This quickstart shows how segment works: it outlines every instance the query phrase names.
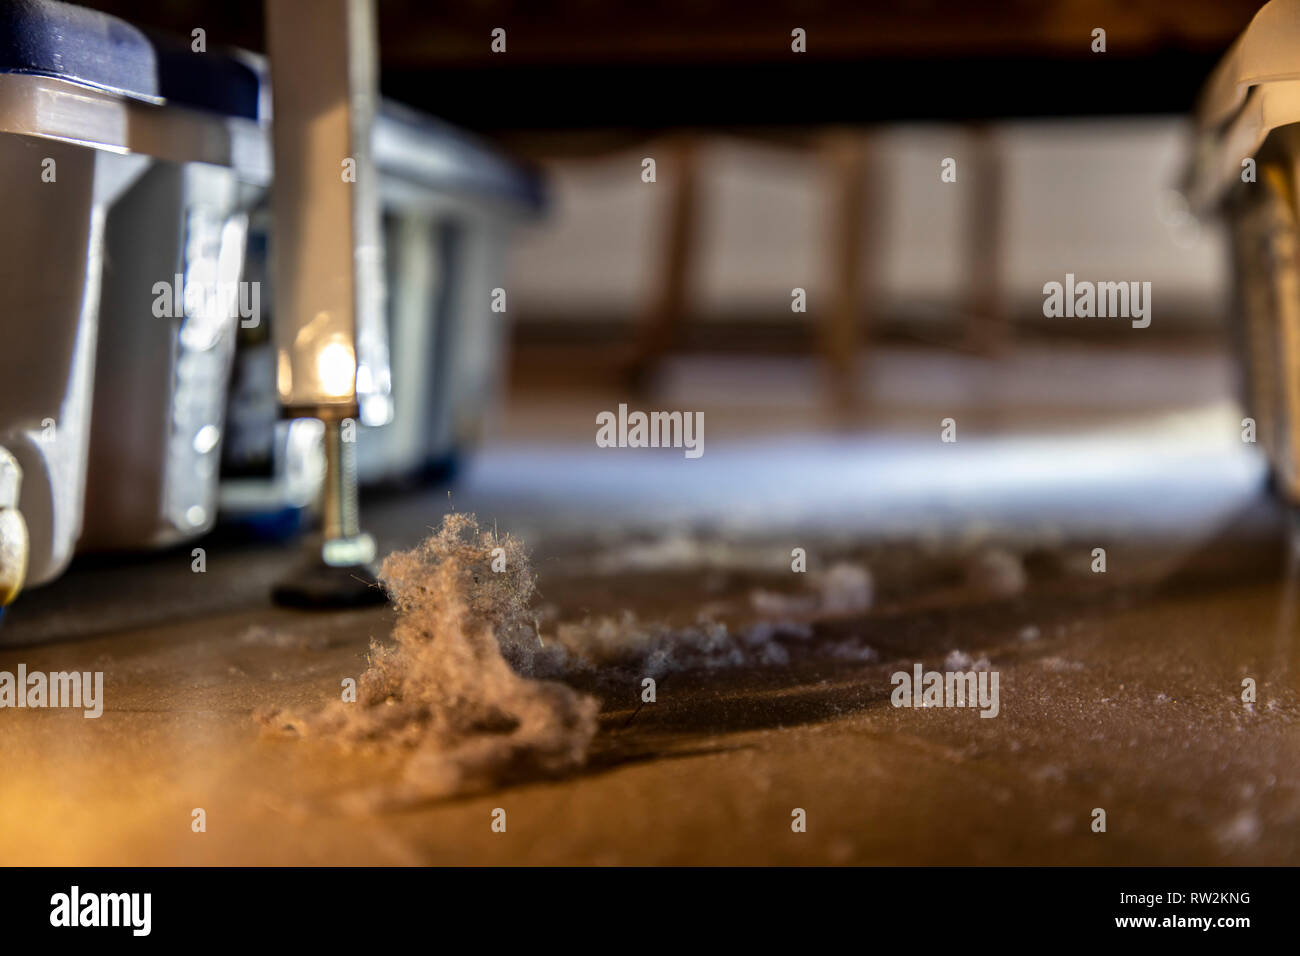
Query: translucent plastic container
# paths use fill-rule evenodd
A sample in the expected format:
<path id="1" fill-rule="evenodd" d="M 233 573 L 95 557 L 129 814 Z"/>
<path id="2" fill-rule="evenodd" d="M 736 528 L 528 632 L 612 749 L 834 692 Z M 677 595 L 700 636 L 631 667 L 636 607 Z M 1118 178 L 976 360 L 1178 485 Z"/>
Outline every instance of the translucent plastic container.
<path id="1" fill-rule="evenodd" d="M 1185 187 L 1194 210 L 1204 216 L 1226 219 L 1230 230 L 1235 291 L 1235 330 L 1243 366 L 1243 400 L 1249 416 L 1255 419 L 1257 439 L 1267 452 L 1279 491 L 1292 502 L 1300 502 L 1300 66 L 1300 0 L 1273 0 L 1259 11 L 1211 76 L 1197 106 L 1195 152 Z"/>
<path id="2" fill-rule="evenodd" d="M 258 163 L 257 80 L 251 72 L 220 56 L 165 49 L 120 19 L 51 0 L 34 0 L 0 9 L 0 173 L 8 185 L 4 216 L 0 218 L 0 272 L 6 292 L 0 325 L 0 445 L 11 453 L 22 472 L 18 509 L 29 531 L 27 587 L 51 580 L 64 569 L 81 537 L 93 417 L 107 438 L 107 452 L 92 481 L 125 490 L 133 477 L 117 470 L 137 465 L 132 439 L 148 433 L 154 419 L 130 408 L 100 410 L 95 385 L 96 351 L 116 352 L 140 319 L 132 310 L 101 315 L 104 265 L 118 269 L 136 246 L 166 246 L 167 223 L 140 216 L 150 231 L 109 249 L 106 239 L 118 203 L 151 178 L 155 166 L 174 168 L 173 191 L 195 196 L 197 178 L 184 170 L 197 163 L 218 170 Z M 166 395 L 150 396 L 149 403 L 158 420 L 166 421 Z M 95 509 L 114 506 L 119 500 L 110 492 Z"/>
<path id="3" fill-rule="evenodd" d="M 504 351 L 506 315 L 491 309 L 492 289 L 502 287 L 511 229 L 543 212 L 544 198 L 540 178 L 468 135 L 444 123 L 388 102 L 382 106 L 374 131 L 374 156 L 379 175 L 384 227 L 386 296 L 393 416 L 387 425 L 357 428 L 357 469 L 362 483 L 407 483 L 447 472 L 459 452 L 474 443 L 498 391 Z M 295 514 L 308 506 L 320 468 L 313 460 L 311 423 L 277 423 L 272 344 L 260 333 L 241 334 L 231 395 L 231 430 L 221 494 L 223 516 L 274 535 L 295 531 L 300 523 Z M 267 217 L 255 215 L 250 243 L 249 270 L 260 274 L 269 242 Z M 264 289 L 264 308 L 273 299 Z"/>

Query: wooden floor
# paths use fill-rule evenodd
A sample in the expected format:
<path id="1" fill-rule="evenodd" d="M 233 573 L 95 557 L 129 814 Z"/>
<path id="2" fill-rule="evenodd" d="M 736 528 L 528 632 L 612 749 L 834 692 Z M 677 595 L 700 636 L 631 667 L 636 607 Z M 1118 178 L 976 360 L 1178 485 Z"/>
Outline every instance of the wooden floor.
<path id="1" fill-rule="evenodd" d="M 947 606 L 943 611 L 902 604 L 829 626 L 819 639 L 854 628 L 882 653 L 878 662 L 674 675 L 663 679 L 658 701 L 634 714 L 637 688 L 608 693 L 589 768 L 565 779 L 524 783 L 489 794 L 380 814 L 347 810 L 346 794 L 394 779 L 395 767 L 385 759 L 341 752 L 332 743 L 263 737 L 251 712 L 276 703 L 311 709 L 337 697 L 341 679 L 361 671 L 367 642 L 389 630 L 385 609 L 314 617 L 269 608 L 0 654 L 0 669 L 58 670 L 89 667 L 105 671 L 107 706 L 99 720 L 64 711 L 7 711 L 0 741 L 0 858 L 4 863 L 133 864 L 212 863 L 1293 863 L 1300 859 L 1300 690 L 1295 627 L 1276 582 L 1206 587 L 1207 570 L 1194 583 L 1121 598 L 1103 591 L 1081 601 L 1049 585 L 1041 598 Z M 988 657 L 1001 676 L 1001 713 L 984 720 L 974 710 L 893 708 L 889 674 L 919 661 L 936 668 L 953 648 Z M 1239 700 L 1243 676 L 1257 679 L 1260 697 L 1252 707 Z M 565 604 L 563 580 L 551 574 L 547 598 Z M 791 832 L 793 809 L 807 810 L 808 832 Z M 507 833 L 490 830 L 495 808 L 507 810 Z M 1097 807 L 1107 811 L 1107 833 L 1089 829 Z M 206 833 L 191 832 L 193 809 L 206 811 Z"/>
<path id="2" fill-rule="evenodd" d="M 1300 861 L 1300 645 L 1295 572 L 1286 568 L 1284 516 L 1230 469 L 1203 474 L 1212 493 L 1171 506 L 1168 481 L 1115 458 L 1129 479 L 1100 487 L 1128 523 L 1104 530 L 1066 506 L 1079 489 L 1068 483 L 1054 505 L 1012 446 L 973 442 L 965 463 L 1020 461 L 1024 523 L 984 522 L 915 502 L 902 480 L 887 484 L 917 529 L 910 537 L 867 534 L 865 504 L 888 488 L 812 484 L 841 526 L 792 511 L 749 523 L 710 521 L 709 488 L 674 488 L 649 461 L 641 484 L 573 449 L 573 470 L 593 486 L 631 481 L 617 496 L 563 509 L 562 442 L 529 474 L 519 475 L 525 444 L 488 447 L 449 500 L 443 489 L 367 503 L 367 521 L 387 548 L 411 544 L 451 506 L 474 510 L 523 535 L 532 548 L 550 621 L 626 612 L 673 625 L 707 612 L 737 627 L 755 618 L 754 591 L 799 593 L 792 574 L 779 572 L 794 543 L 808 550 L 811 571 L 845 560 L 871 569 L 876 594 L 870 609 L 811 614 L 810 637 L 788 665 L 693 669 L 663 676 L 656 702 L 637 709 L 639 685 L 596 682 L 602 722 L 585 769 L 559 779 L 524 781 L 490 793 L 380 813 L 354 809 L 347 795 L 396 779 L 392 759 L 345 752 L 328 742 L 265 736 L 252 714 L 265 705 L 312 709 L 338 697 L 341 681 L 363 670 L 368 641 L 388 637 L 393 613 L 385 608 L 319 615 L 272 607 L 268 583 L 295 558 L 293 550 L 210 542 L 206 575 L 190 572 L 188 552 L 80 563 L 62 582 L 27 595 L 5 624 L 0 671 L 103 670 L 107 704 L 99 720 L 62 710 L 0 710 L 0 864 L 587 863 L 1293 864 Z M 940 670 L 952 652 L 988 660 L 1000 675 L 1000 716 L 982 720 L 974 709 L 892 707 L 890 676 L 917 663 Z M 991 548 L 1015 555 L 1027 579 L 1014 593 L 987 589 L 962 569 Z M 812 475 L 846 460 L 842 445 L 816 446 L 798 435 L 761 448 Z M 721 429 L 705 458 L 720 476 L 752 467 Z M 838 660 L 826 650 L 849 636 L 874 649 L 874 661 Z M 1148 439 L 1178 471 L 1193 460 Z M 1092 548 L 1107 548 L 1107 573 L 1091 571 Z M 807 811 L 807 832 L 791 831 L 794 809 Z M 1257 700 L 1242 702 L 1243 678 L 1256 681 Z M 495 808 L 506 810 L 506 833 L 491 830 Z M 206 811 L 206 833 L 191 830 L 194 809 Z M 1095 809 L 1106 810 L 1106 832 L 1092 831 Z M 1036 507 L 1061 519 L 1045 526 Z M 699 514 L 676 508 L 699 499 Z"/>

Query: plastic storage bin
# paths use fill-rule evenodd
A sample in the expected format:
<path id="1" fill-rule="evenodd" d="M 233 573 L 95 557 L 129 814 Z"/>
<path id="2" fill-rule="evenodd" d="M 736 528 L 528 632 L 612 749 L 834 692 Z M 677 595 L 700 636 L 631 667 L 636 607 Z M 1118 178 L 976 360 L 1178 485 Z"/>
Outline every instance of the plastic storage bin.
<path id="1" fill-rule="evenodd" d="M 234 62 L 212 54 L 189 56 L 162 48 L 138 30 L 116 18 L 51 0 L 26 0 L 0 9 L 0 174 L 6 184 L 5 215 L 0 220 L 0 276 L 6 292 L 0 324 L 0 445 L 11 453 L 23 472 L 19 506 L 30 536 L 27 584 L 32 586 L 52 579 L 67 565 L 82 530 L 97 350 L 101 339 L 110 353 L 129 327 L 99 321 L 109 210 L 158 164 L 232 168 L 257 155 L 262 134 L 256 122 L 257 89 L 254 75 Z M 118 441 L 96 479 L 112 484 L 112 470 L 126 460 L 128 438 L 149 427 L 128 410 L 120 420 L 95 412 Z M 195 181 L 186 173 L 174 178 L 183 192 Z"/>
<path id="2" fill-rule="evenodd" d="M 504 348 L 506 315 L 491 311 L 492 290 L 502 286 L 511 229 L 544 211 L 544 194 L 540 178 L 472 137 L 437 120 L 385 102 L 373 133 L 384 221 L 386 297 L 394 417 L 384 426 L 357 429 L 357 468 L 362 483 L 401 483 L 446 470 L 459 450 L 473 443 L 497 392 Z M 309 504 L 321 467 L 313 458 L 314 422 L 277 423 L 273 351 L 268 337 L 259 330 L 241 333 L 231 390 L 230 425 L 221 494 L 223 515 L 275 535 L 298 528 L 292 514 Z M 268 237 L 265 216 L 255 214 L 250 241 L 249 274 L 263 272 Z M 264 310 L 273 298 L 263 289 Z"/>
<path id="3" fill-rule="evenodd" d="M 1273 0 L 1260 10 L 1210 77 L 1197 107 L 1194 155 L 1185 188 L 1194 210 L 1204 216 L 1226 218 L 1230 231 L 1235 291 L 1235 331 L 1244 365 L 1244 403 L 1257 425 L 1257 438 L 1268 454 L 1279 490 L 1292 502 L 1300 502 L 1300 68 L 1300 0 Z"/>

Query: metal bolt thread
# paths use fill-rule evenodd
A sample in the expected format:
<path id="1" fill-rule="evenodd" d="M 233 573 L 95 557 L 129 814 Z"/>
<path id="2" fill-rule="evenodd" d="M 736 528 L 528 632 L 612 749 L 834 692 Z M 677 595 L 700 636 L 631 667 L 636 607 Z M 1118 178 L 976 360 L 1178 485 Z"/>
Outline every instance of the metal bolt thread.
<path id="1" fill-rule="evenodd" d="M 344 440 L 343 425 L 345 420 L 325 420 L 325 472 L 322 493 L 322 534 L 326 541 L 357 537 L 360 533 L 355 451 L 355 442 Z M 355 423 L 349 422 L 349 431 L 355 430 Z"/>

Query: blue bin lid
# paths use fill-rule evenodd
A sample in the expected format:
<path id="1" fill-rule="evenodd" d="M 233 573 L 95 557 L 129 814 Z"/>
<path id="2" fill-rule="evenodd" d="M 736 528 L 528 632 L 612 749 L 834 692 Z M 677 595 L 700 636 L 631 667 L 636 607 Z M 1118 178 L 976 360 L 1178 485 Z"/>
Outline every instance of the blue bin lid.
<path id="1" fill-rule="evenodd" d="M 0 73 L 16 73 L 51 77 L 153 103 L 169 103 L 252 119 L 258 118 L 259 82 L 256 73 L 237 60 L 217 52 L 192 53 L 188 42 L 173 41 L 141 30 L 116 17 L 57 0 L 6 0 L 0 7 Z"/>

